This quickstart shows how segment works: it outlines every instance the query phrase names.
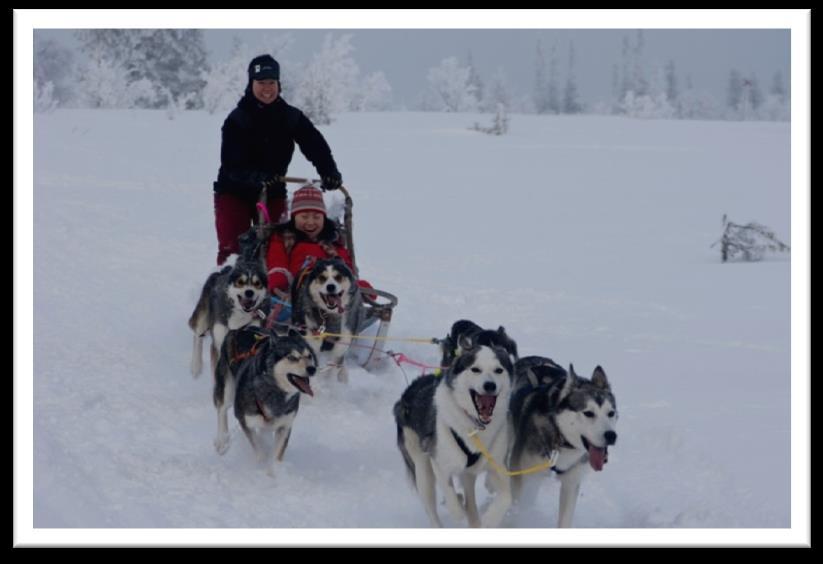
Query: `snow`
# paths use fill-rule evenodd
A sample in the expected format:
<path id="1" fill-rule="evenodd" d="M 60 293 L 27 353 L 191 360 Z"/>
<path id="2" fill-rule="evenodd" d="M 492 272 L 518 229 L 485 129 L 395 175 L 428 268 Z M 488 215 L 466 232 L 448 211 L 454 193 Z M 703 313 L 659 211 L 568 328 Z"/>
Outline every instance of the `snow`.
<path id="1" fill-rule="evenodd" d="M 709 246 L 720 237 L 724 212 L 732 221 L 764 223 L 790 246 L 790 127 L 788 123 L 637 120 L 616 117 L 512 115 L 507 136 L 482 135 L 467 128 L 489 115 L 406 113 L 346 113 L 323 129 L 354 199 L 355 242 L 360 272 L 371 283 L 400 297 L 390 334 L 394 337 L 441 337 L 457 319 L 468 318 L 484 326 L 504 325 L 524 355 L 544 355 L 589 377 L 598 363 L 606 371 L 619 404 L 618 440 L 603 471 L 586 476 L 573 524 L 580 529 L 763 529 L 764 540 L 791 525 L 790 259 L 776 254 L 759 263 L 720 263 L 719 250 Z M 408 480 L 396 445 L 392 406 L 419 369 L 387 363 L 371 374 L 351 363 L 349 384 L 315 381 L 315 398 L 303 397 L 284 462 L 273 479 L 259 464 L 231 414 L 232 448 L 221 458 L 211 445 L 217 428 L 208 372 L 194 381 L 188 372 L 192 338 L 186 322 L 216 255 L 211 188 L 219 162 L 221 115 L 185 111 L 171 121 L 163 111 L 59 110 L 34 118 L 33 528 L 40 533 L 67 531 L 63 542 L 100 542 L 106 531 L 83 537 L 83 528 L 173 528 L 180 533 L 139 538 L 196 542 L 316 543 L 347 527 L 333 542 L 371 544 L 412 539 L 451 543 L 525 538 L 515 532 L 433 531 Z M 574 542 L 580 531 L 554 531 L 559 485 L 552 477 L 541 483 L 534 510 L 507 517 L 506 529 L 531 529 L 531 543 Z M 422 363 L 435 364 L 439 357 L 434 346 L 396 340 L 388 346 Z M 289 171 L 295 176 L 317 176 L 299 152 Z M 447 526 L 465 527 L 450 520 L 443 506 L 439 510 Z"/>

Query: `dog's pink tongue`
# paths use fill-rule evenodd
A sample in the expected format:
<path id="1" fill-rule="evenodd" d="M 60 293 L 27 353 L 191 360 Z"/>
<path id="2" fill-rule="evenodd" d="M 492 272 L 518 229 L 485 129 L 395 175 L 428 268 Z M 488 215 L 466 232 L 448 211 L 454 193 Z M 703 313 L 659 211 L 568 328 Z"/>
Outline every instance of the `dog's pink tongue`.
<path id="1" fill-rule="evenodd" d="M 606 456 L 606 448 L 598 448 L 590 445 L 588 451 L 590 464 L 592 468 L 596 471 L 601 471 L 605 462 Z"/>
<path id="2" fill-rule="evenodd" d="M 308 378 L 297 377 L 295 376 L 292 381 L 293 381 L 300 391 L 308 395 L 313 397 L 313 391 L 310 385 Z"/>

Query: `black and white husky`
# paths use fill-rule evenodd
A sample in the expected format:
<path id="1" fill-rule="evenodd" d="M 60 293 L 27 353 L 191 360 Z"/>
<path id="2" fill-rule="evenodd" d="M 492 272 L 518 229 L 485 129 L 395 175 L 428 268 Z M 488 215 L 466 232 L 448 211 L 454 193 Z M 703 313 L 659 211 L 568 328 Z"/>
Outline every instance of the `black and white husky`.
<path id="1" fill-rule="evenodd" d="M 203 341 L 207 334 L 211 336 L 210 356 L 212 373 L 214 373 L 218 358 L 224 338 L 229 331 L 251 325 L 261 325 L 261 319 L 257 313 L 258 309 L 267 305 L 267 278 L 261 262 L 255 259 L 232 254 L 219 271 L 213 272 L 204 283 L 199 299 L 188 321 L 189 326 L 194 333 L 191 366 L 191 373 L 196 378 L 202 371 L 202 357 Z"/>
<path id="2" fill-rule="evenodd" d="M 307 332 L 307 339 L 317 354 L 324 350 L 331 349 L 327 366 L 340 382 L 348 382 L 348 373 L 342 361 L 352 342 L 352 336 L 357 334 L 363 323 L 365 314 L 360 289 L 352 272 L 341 259 L 327 259 L 316 262 L 302 281 L 298 280 L 293 286 L 292 299 L 292 323 L 297 327 Z M 311 336 L 325 332 L 336 335 L 323 339 Z"/>
<path id="3" fill-rule="evenodd" d="M 442 376 L 426 375 L 417 378 L 404 392 L 393 408 L 397 427 L 397 443 L 411 478 L 422 500 L 426 512 L 433 526 L 442 526 L 436 511 L 436 483 L 445 496 L 447 506 L 453 518 L 460 520 L 467 518 L 470 526 L 496 527 L 500 524 L 511 503 L 510 481 L 507 475 L 498 474 L 475 441 L 479 439 L 498 466 L 504 466 L 509 446 L 510 429 L 506 421 L 513 373 L 513 366 L 507 351 L 500 347 L 481 345 L 472 346 L 468 338 L 462 342 L 465 347 Z M 475 496 L 475 480 L 481 472 L 489 472 L 487 481 L 494 493 L 494 498 L 480 519 Z M 451 478 L 460 479 L 463 491 L 462 497 L 456 491 Z"/>
<path id="4" fill-rule="evenodd" d="M 571 526 L 582 479 L 589 468 L 600 472 L 608 459 L 608 447 L 615 444 L 617 437 L 615 426 L 618 417 L 616 402 L 605 373 L 600 366 L 596 367 L 590 380 L 577 376 L 571 364 L 568 372 L 548 358 L 526 356 L 515 365 L 516 381 L 510 407 L 514 433 L 513 444 L 508 465 L 512 471 L 527 469 L 553 458 L 555 462 L 553 469 L 561 482 L 558 521 L 559 528 Z M 512 490 L 515 501 L 520 500 L 524 480 L 536 480 L 543 473 L 524 476 L 515 475 L 512 479 Z"/>
<path id="5" fill-rule="evenodd" d="M 213 399 L 218 412 L 218 431 L 214 442 L 217 452 L 222 455 L 229 449 L 227 410 L 233 403 L 235 415 L 259 459 L 271 461 L 268 472 L 273 475 L 276 463 L 282 460 L 299 406 L 300 394 L 314 395 L 309 381 L 316 371 L 316 356 L 304 339 L 295 331 L 279 336 L 264 329 L 250 327 L 229 332 L 224 341 L 216 371 Z M 273 448 L 267 453 L 266 436 L 270 432 L 274 438 Z"/>

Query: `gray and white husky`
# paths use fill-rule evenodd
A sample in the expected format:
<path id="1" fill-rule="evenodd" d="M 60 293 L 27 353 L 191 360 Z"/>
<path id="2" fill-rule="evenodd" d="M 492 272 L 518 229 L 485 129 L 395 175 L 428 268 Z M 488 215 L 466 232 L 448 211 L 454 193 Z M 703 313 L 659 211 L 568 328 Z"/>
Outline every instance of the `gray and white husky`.
<path id="1" fill-rule="evenodd" d="M 410 476 L 433 526 L 442 526 L 436 510 L 436 483 L 440 487 L 452 517 L 457 520 L 467 518 L 470 526 L 498 527 L 511 504 L 510 480 L 507 475 L 500 475 L 495 471 L 474 441 L 474 437 L 478 438 L 499 466 L 504 466 L 510 437 L 507 415 L 513 372 L 513 366 L 507 351 L 503 348 L 483 345 L 472 346 L 465 340 L 466 347 L 441 376 L 425 375 L 418 378 L 406 389 L 393 409 L 397 427 L 397 443 Z M 475 496 L 475 480 L 483 472 L 489 472 L 486 482 L 494 492 L 494 498 L 480 519 Z M 463 491 L 462 497 L 455 489 L 452 478 L 460 479 Z"/>
<path id="2" fill-rule="evenodd" d="M 343 362 L 352 340 L 363 324 L 365 315 L 360 289 L 352 272 L 340 258 L 320 260 L 316 262 L 303 281 L 294 284 L 292 295 L 292 323 L 310 334 L 326 332 L 341 335 L 322 339 L 307 335 L 307 339 L 317 354 L 324 350 L 331 349 L 327 365 L 333 376 L 335 373 L 339 382 L 348 382 L 348 374 Z"/>
<path id="3" fill-rule="evenodd" d="M 265 329 L 249 327 L 229 332 L 224 341 L 216 371 L 213 399 L 218 412 L 218 432 L 214 442 L 217 452 L 222 455 L 229 449 L 227 410 L 233 403 L 235 415 L 260 461 L 270 459 L 269 475 L 273 475 L 276 463 L 282 460 L 299 406 L 300 394 L 314 395 L 309 381 L 316 371 L 316 356 L 304 339 L 295 331 L 279 336 Z M 274 438 L 273 448 L 267 453 L 266 436 L 270 432 Z"/>
<path id="4" fill-rule="evenodd" d="M 615 444 L 617 437 L 615 426 L 618 418 L 616 402 L 605 373 L 600 366 L 596 367 L 590 380 L 577 376 L 571 364 L 568 372 L 548 358 L 526 356 L 515 365 L 516 381 L 510 407 L 514 438 L 509 460 L 510 470 L 517 471 L 536 466 L 554 456 L 555 464 L 552 469 L 561 481 L 558 521 L 558 527 L 570 527 L 582 480 L 589 468 L 600 472 L 608 459 L 608 447 Z M 511 479 L 514 501 L 520 500 L 524 480 L 535 480 L 544 473 L 525 476 L 516 475 Z"/>
<path id="5" fill-rule="evenodd" d="M 260 260 L 232 254 L 219 271 L 213 272 L 204 283 L 201 294 L 188 323 L 194 333 L 191 366 L 191 373 L 196 378 L 202 371 L 202 357 L 203 341 L 207 334 L 211 336 L 210 354 L 212 374 L 214 373 L 224 338 L 229 331 L 251 325 L 261 325 L 261 319 L 257 313 L 258 309 L 267 305 L 267 277 Z"/>

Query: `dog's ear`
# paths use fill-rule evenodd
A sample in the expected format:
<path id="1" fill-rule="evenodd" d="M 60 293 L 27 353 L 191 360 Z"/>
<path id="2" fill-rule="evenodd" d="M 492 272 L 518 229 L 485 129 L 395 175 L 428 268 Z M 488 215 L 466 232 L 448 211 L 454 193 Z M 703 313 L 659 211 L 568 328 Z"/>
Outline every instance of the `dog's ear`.
<path id="1" fill-rule="evenodd" d="M 570 369 L 563 383 L 562 388 L 558 397 L 558 403 L 567 397 L 571 392 L 575 384 L 576 378 L 572 365 L 570 363 Z"/>
<path id="2" fill-rule="evenodd" d="M 462 351 L 466 351 L 472 349 L 474 346 L 474 339 L 466 335 L 460 335 L 458 339 L 458 345 Z"/>
<path id="3" fill-rule="evenodd" d="M 598 365 L 593 372 L 592 379 L 592 383 L 597 387 L 606 390 L 610 389 L 610 385 L 606 376 L 606 374 L 602 367 Z"/>
<path id="4" fill-rule="evenodd" d="M 538 387 L 539 383 L 538 377 L 532 368 L 527 368 L 525 374 L 529 382 L 532 387 Z"/>
<path id="5" fill-rule="evenodd" d="M 514 340 L 509 337 L 506 332 L 504 327 L 502 325 L 498 327 L 497 332 L 501 338 L 501 342 L 506 344 L 504 346 L 509 354 L 512 360 L 512 362 L 516 362 L 519 358 L 517 350 L 517 346 Z"/>

